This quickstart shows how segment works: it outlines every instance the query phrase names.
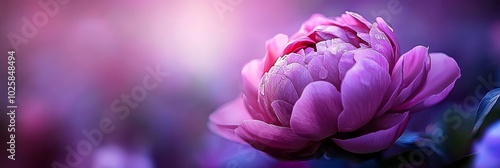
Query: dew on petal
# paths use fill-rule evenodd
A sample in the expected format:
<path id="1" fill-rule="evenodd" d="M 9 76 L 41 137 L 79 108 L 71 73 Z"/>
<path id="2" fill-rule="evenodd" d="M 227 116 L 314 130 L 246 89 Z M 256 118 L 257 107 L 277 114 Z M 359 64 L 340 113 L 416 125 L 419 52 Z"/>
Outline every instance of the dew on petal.
<path id="1" fill-rule="evenodd" d="M 259 91 L 262 96 L 265 96 L 265 84 L 268 80 L 268 76 L 269 75 L 265 74 L 262 79 L 262 83 L 261 81 Z"/>
<path id="2" fill-rule="evenodd" d="M 327 75 L 328 77 L 328 72 L 325 68 L 321 67 L 320 66 L 319 77 L 321 79 L 326 79 Z"/>
<path id="3" fill-rule="evenodd" d="M 376 44 L 373 46 L 371 47 L 376 50 L 380 50 L 384 48 L 383 47 L 381 44 Z"/>

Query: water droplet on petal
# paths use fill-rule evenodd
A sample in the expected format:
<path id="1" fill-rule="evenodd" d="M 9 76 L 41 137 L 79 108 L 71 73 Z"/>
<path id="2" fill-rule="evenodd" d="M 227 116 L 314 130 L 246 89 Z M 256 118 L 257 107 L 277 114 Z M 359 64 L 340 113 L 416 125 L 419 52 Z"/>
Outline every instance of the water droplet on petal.
<path id="1" fill-rule="evenodd" d="M 260 89 L 260 93 L 263 97 L 265 94 L 265 89 L 263 88 L 265 88 L 263 83 L 262 85 L 261 83 L 260 87 L 259 91 Z"/>
<path id="2" fill-rule="evenodd" d="M 325 68 L 321 67 L 320 66 L 319 77 L 321 79 L 326 79 L 327 75 L 328 77 L 328 72 Z"/>
<path id="3" fill-rule="evenodd" d="M 266 83 L 268 79 L 268 75 L 266 73 L 263 77 L 262 82 L 260 84 L 259 91 L 262 96 L 266 95 L 265 94 L 265 83 Z"/>

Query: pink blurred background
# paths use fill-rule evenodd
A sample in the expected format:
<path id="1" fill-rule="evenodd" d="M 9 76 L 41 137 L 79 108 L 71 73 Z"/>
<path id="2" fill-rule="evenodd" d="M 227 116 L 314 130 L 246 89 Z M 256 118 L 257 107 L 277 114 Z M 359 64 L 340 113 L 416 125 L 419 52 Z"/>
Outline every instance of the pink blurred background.
<path id="1" fill-rule="evenodd" d="M 432 52 L 444 52 L 456 59 L 462 69 L 462 76 L 447 101 L 459 101 L 473 92 L 479 75 L 499 77 L 500 60 L 500 6 L 494 2 L 483 0 L 432 1 L 388 0 L 377 1 L 279 0 L 270 1 L 258 0 L 172 0 L 120 1 L 116 0 L 100 1 L 70 1 L 66 4 L 53 0 L 36 0 L 4 1 L 0 7 L 0 50 L 6 62 L 7 51 L 16 48 L 17 99 L 18 103 L 16 142 L 16 161 L 7 160 L 2 151 L 1 167 L 50 167 L 55 162 L 66 164 L 67 146 L 76 150 L 78 142 L 86 139 L 81 130 L 99 129 L 99 122 L 106 117 L 111 119 L 116 127 L 112 133 L 104 135 L 102 142 L 80 161 L 76 167 L 113 168 L 131 167 L 136 168 L 166 167 L 323 167 L 328 161 L 290 162 L 281 162 L 268 157 L 249 147 L 230 142 L 210 132 L 207 127 L 208 115 L 219 106 L 237 96 L 241 88 L 240 75 L 241 67 L 250 60 L 263 57 L 265 41 L 278 33 L 293 34 L 313 13 L 320 13 L 330 16 L 338 16 L 347 10 L 359 13 L 372 22 L 379 15 L 390 21 L 401 44 L 401 49 L 404 53 L 416 45 L 430 46 Z M 140 86 L 144 77 L 148 75 L 147 67 L 158 67 L 168 74 L 156 88 L 147 92 L 146 98 L 130 111 L 130 115 L 121 121 L 110 109 L 113 101 L 120 100 L 123 94 L 129 94 L 134 87 Z M 23 35 L 23 17 L 30 21 L 41 12 L 47 13 L 43 6 L 49 2 L 56 2 L 57 9 L 51 6 L 54 16 L 46 15 L 46 24 L 39 24 L 29 38 Z M 9 32 L 23 37 L 25 42 L 14 47 L 9 39 Z M 6 88 L 7 73 L 0 73 L 1 87 Z M 2 109 L 7 105 L 6 96 L 0 96 Z M 7 141 L 7 132 L 2 128 L 1 141 Z M 0 117 L 2 127 L 8 123 L 4 117 Z M 3 59 L 0 70 L 7 68 Z M 213 4 L 223 5 L 224 9 L 216 8 Z M 37 22 L 45 22 L 41 16 Z"/>

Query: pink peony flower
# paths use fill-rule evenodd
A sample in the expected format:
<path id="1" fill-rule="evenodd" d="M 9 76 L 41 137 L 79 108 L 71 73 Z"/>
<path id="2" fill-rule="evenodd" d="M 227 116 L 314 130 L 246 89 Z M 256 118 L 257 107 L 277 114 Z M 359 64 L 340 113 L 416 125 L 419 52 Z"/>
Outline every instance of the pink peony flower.
<path id="1" fill-rule="evenodd" d="M 442 53 L 428 53 L 428 47 L 418 46 L 400 56 L 399 46 L 392 29 L 382 18 L 377 18 L 375 23 L 370 23 L 357 13 L 347 12 L 340 17 L 332 19 L 316 14 L 303 24 L 299 31 L 289 38 L 281 34 L 277 35 L 266 43 L 267 52 L 263 60 L 254 60 L 245 65 L 242 70 L 243 84 L 243 94 L 235 100 L 224 105 L 211 114 L 209 126 L 214 132 L 228 139 L 250 145 L 272 156 L 282 159 L 303 159 L 316 155 L 323 143 L 330 141 L 347 151 L 354 153 L 369 153 L 381 151 L 392 145 L 404 131 L 412 113 L 436 104 L 447 96 L 460 76 L 460 69 L 453 59 Z"/>

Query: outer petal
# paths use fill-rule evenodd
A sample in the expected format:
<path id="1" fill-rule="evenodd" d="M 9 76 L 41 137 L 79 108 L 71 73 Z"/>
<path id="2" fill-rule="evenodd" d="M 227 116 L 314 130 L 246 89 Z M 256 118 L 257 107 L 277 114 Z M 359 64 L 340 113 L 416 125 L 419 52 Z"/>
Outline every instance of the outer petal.
<path id="1" fill-rule="evenodd" d="M 461 76 L 460 69 L 454 59 L 442 53 L 430 53 L 431 66 L 426 78 L 425 83 L 422 89 L 413 97 L 408 100 L 403 104 L 395 109 L 401 110 L 410 109 L 418 104 L 423 102 L 422 106 L 431 106 L 441 101 L 446 97 L 453 87 L 456 80 Z"/>
<path id="2" fill-rule="evenodd" d="M 253 60 L 246 64 L 243 68 L 241 73 L 243 82 L 243 98 L 246 107 L 251 116 L 255 119 L 267 121 L 271 121 L 272 117 L 265 112 L 261 107 L 258 101 L 258 90 L 261 78 L 263 74 L 262 67 L 262 60 Z"/>
<path id="3" fill-rule="evenodd" d="M 399 43 L 397 40 L 397 39 L 394 34 L 393 30 L 382 18 L 378 17 L 377 16 L 376 21 L 378 24 L 378 28 L 384 32 L 389 39 L 391 41 L 394 52 L 393 59 L 392 61 L 395 62 L 397 61 L 398 57 L 400 54 L 400 50 Z"/>
<path id="4" fill-rule="evenodd" d="M 392 73 L 391 78 L 391 83 L 385 94 L 382 102 L 383 104 L 379 107 L 379 111 L 377 112 L 376 116 L 379 116 L 383 114 L 392 107 L 396 99 L 399 94 L 399 91 L 401 86 L 403 75 L 402 71 L 396 72 L 398 71 L 396 71 Z"/>
<path id="5" fill-rule="evenodd" d="M 287 45 L 283 52 L 283 55 L 289 54 L 294 52 L 298 52 L 299 50 L 304 49 L 308 47 L 314 46 L 315 45 L 315 41 L 314 41 L 308 37 L 299 37 L 295 39 L 291 39 Z"/>
<path id="6" fill-rule="evenodd" d="M 410 109 L 408 110 L 412 112 L 417 112 L 419 111 L 427 108 L 433 106 L 438 103 L 445 99 L 453 88 L 455 84 L 455 82 L 453 82 L 440 93 L 435 95 L 430 96 L 423 101 L 417 104 Z"/>
<path id="7" fill-rule="evenodd" d="M 238 98 L 225 104 L 219 108 L 213 113 L 209 116 L 210 121 L 215 124 L 218 125 L 228 126 L 232 126 L 235 128 L 244 120 L 248 120 L 253 119 L 245 108 L 244 103 L 241 97 Z"/>
<path id="8" fill-rule="evenodd" d="M 270 40 L 266 42 L 266 54 L 264 60 L 263 72 L 267 72 L 274 64 L 279 57 L 283 56 L 283 52 L 288 42 L 288 37 L 283 34 L 279 34 L 275 36 Z"/>
<path id="9" fill-rule="evenodd" d="M 244 66 L 241 72 L 244 87 L 243 90 L 245 94 L 248 94 L 257 93 L 260 81 L 263 75 L 262 66 L 262 61 L 258 60 L 252 60 Z"/>
<path id="10" fill-rule="evenodd" d="M 291 128 L 296 134 L 314 141 L 318 141 L 334 134 L 337 132 L 337 124 L 338 116 L 343 109 L 342 106 L 340 92 L 330 83 L 323 81 L 318 81 L 309 84 L 304 90 L 304 92 L 294 106 L 291 118 Z"/>
<path id="11" fill-rule="evenodd" d="M 209 125 L 212 131 L 230 140 L 241 142 L 241 140 L 234 134 L 234 130 L 240 125 L 243 120 L 251 120 L 252 118 L 246 109 L 242 98 L 241 97 L 225 104 L 219 108 L 213 113 L 209 117 L 210 122 Z"/>
<path id="12" fill-rule="evenodd" d="M 387 62 L 388 62 L 390 67 L 393 67 L 395 63 L 395 56 L 393 48 L 391 42 L 385 34 L 385 33 L 380 30 L 377 23 L 374 23 L 369 33 L 370 38 L 369 42 L 373 50 L 380 52 L 385 58 L 386 56 Z"/>
<path id="13" fill-rule="evenodd" d="M 408 111 L 402 114 L 398 113 L 386 114 L 376 118 L 364 127 L 355 133 L 361 135 L 354 138 L 343 139 L 339 138 L 333 138 L 333 141 L 340 147 L 348 151 L 355 153 L 371 153 L 380 151 L 388 148 L 399 138 L 406 128 L 408 122 L 410 117 Z"/>
<path id="14" fill-rule="evenodd" d="M 346 14 L 342 14 L 341 17 L 337 17 L 336 21 L 338 21 L 341 25 L 342 26 L 346 26 L 351 29 L 359 33 L 367 33 L 369 30 L 371 26 L 371 23 L 369 22 L 364 18 L 360 15 L 356 13 L 352 12 L 346 12 Z"/>
<path id="15" fill-rule="evenodd" d="M 430 68 L 430 58 L 428 52 L 428 48 L 421 46 L 417 46 L 412 49 L 401 56 L 395 66 L 391 77 L 392 81 L 391 85 L 388 90 L 384 99 L 386 103 L 382 109 L 377 113 L 377 117 L 378 116 L 384 113 L 392 107 L 396 107 L 407 100 L 411 96 L 412 96 L 422 88 L 424 84 L 427 77 L 427 73 Z"/>
<path id="16" fill-rule="evenodd" d="M 297 135 L 293 132 L 291 128 L 286 127 L 282 127 L 274 125 L 268 124 L 258 120 L 246 120 L 235 130 L 236 134 L 248 143 L 259 150 L 266 151 L 269 149 L 277 150 L 281 150 L 284 152 L 293 152 L 301 150 L 311 144 L 310 141 Z"/>
<path id="17" fill-rule="evenodd" d="M 424 83 L 427 76 L 427 73 L 430 68 L 430 61 L 427 47 L 420 46 L 416 46 L 411 50 L 401 56 L 401 57 L 394 68 L 395 77 L 402 77 L 401 82 L 402 81 L 401 85 L 398 90 L 399 94 L 394 103 L 397 107 L 401 103 L 402 103 L 421 89 Z M 402 76 L 396 75 L 400 73 L 402 74 Z"/>
<path id="18" fill-rule="evenodd" d="M 295 39 L 295 38 L 303 36 L 307 36 L 314 28 L 315 27 L 319 25 L 331 25 L 333 22 L 333 20 L 328 18 L 321 14 L 313 14 L 310 19 L 303 23 L 299 31 L 291 37 L 291 39 Z"/>
<path id="19" fill-rule="evenodd" d="M 236 135 L 235 130 L 234 128 L 230 128 L 223 126 L 216 125 L 212 123 L 208 123 L 208 126 L 211 131 L 224 138 L 231 141 L 237 142 L 243 144 L 248 144 L 238 136 Z"/>
<path id="20" fill-rule="evenodd" d="M 361 127 L 370 121 L 375 114 L 390 83 L 389 73 L 372 60 L 368 59 L 364 59 L 357 62 L 347 73 L 342 83 L 341 90 L 344 110 L 339 117 L 339 132 L 351 132 Z"/>

